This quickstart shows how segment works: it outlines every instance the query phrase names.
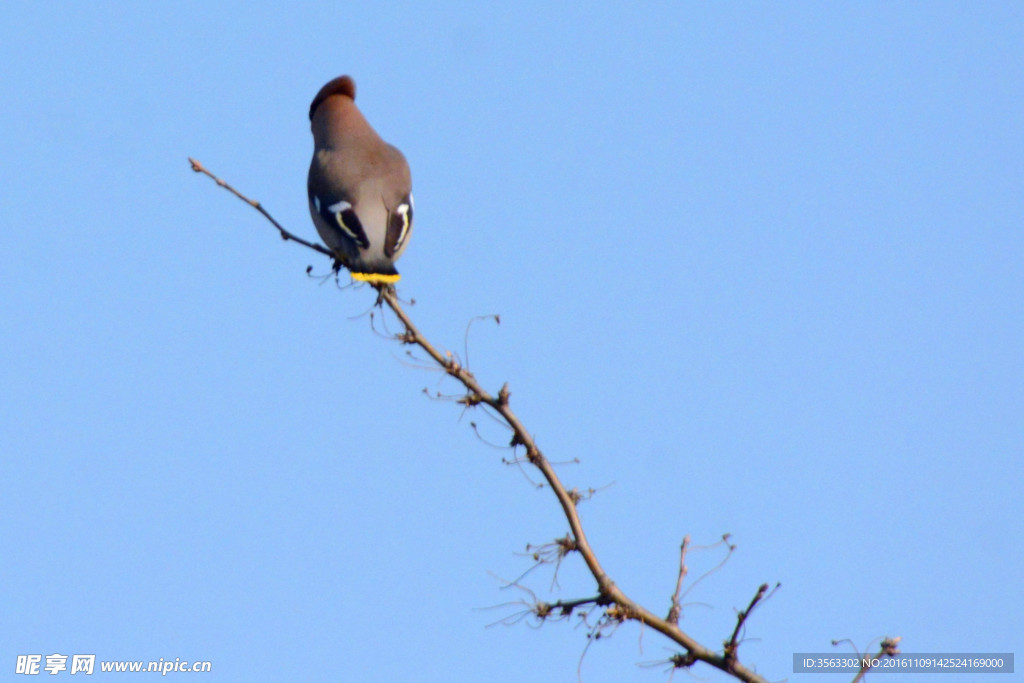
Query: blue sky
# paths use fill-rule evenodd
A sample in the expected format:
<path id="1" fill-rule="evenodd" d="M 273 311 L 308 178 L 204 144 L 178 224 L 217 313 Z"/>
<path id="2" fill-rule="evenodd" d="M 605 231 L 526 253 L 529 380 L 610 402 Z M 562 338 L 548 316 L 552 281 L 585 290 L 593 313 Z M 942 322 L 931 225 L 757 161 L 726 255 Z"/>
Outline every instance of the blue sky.
<path id="1" fill-rule="evenodd" d="M 514 407 L 552 460 L 568 485 L 601 490 L 580 508 L 591 541 L 615 582 L 658 614 L 667 611 L 683 534 L 704 545 L 729 532 L 738 547 L 728 564 L 690 591 L 681 626 L 715 648 L 762 581 L 783 586 L 750 620 L 740 656 L 770 679 L 810 680 L 791 673 L 792 653 L 830 651 L 831 639 L 850 638 L 863 648 L 884 635 L 902 635 L 905 652 L 1021 651 L 1024 416 L 1024 11 L 1019 3 L 512 3 L 278 3 L 12 3 L 0 6 L 0 143 L 6 163 L 0 198 L 7 242 L 0 254 L 0 544 L 0 677 L 12 677 L 17 654 L 93 653 L 101 660 L 211 660 L 210 680 L 575 681 L 586 630 L 569 624 L 490 626 L 516 610 L 489 607 L 522 597 L 499 586 L 529 567 L 521 549 L 565 535 L 557 505 L 472 433 L 471 420 L 495 443 L 508 437 L 489 420 L 422 394 L 456 389 L 370 329 L 372 293 L 307 278 L 329 267 L 313 253 L 280 241 L 259 215 L 187 168 L 191 155 L 261 202 L 289 229 L 313 239 L 303 185 L 312 145 L 306 109 L 321 84 L 344 72 L 356 77 L 362 111 L 411 161 L 417 203 L 416 228 L 400 267 L 411 314 L 435 344 L 464 356 L 465 327 L 474 316 L 500 313 L 501 325 L 474 323 L 468 341 L 471 368 L 490 389 L 509 381 Z M 590 648 L 579 669 L 585 682 L 667 679 L 636 664 L 669 657 L 668 642 L 631 624 Z M 594 587 L 571 557 L 550 594 L 551 574 L 536 570 L 526 584 L 544 599 L 585 597 Z M 715 551 L 691 553 L 694 578 L 720 561 Z"/>

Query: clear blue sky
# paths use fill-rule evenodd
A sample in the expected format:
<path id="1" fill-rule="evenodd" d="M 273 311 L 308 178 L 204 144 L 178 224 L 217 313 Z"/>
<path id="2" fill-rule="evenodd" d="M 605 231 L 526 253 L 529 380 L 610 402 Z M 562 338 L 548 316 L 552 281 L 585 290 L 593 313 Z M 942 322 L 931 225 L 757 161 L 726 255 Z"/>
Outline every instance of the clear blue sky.
<path id="1" fill-rule="evenodd" d="M 329 264 L 279 238 L 256 213 L 187 168 L 190 154 L 262 202 L 290 229 L 313 239 L 305 198 L 309 100 L 327 79 L 354 74 L 364 114 L 412 163 L 417 226 L 400 267 L 412 315 L 436 344 L 461 354 L 468 320 L 498 312 L 502 325 L 473 324 L 468 347 L 473 371 L 492 390 L 509 381 L 514 406 L 552 460 L 570 486 L 602 488 L 581 510 L 592 542 L 617 584 L 658 613 L 667 612 L 681 536 L 708 544 L 728 531 L 739 548 L 728 564 L 689 593 L 682 626 L 716 648 L 761 581 L 783 586 L 751 619 L 740 656 L 772 680 L 790 677 L 792 652 L 830 651 L 830 639 L 901 635 L 906 652 L 1023 652 L 1024 292 L 1024 7 L 1019 3 L 504 3 L 59 3 L 6 2 L 0 8 L 0 136 L 4 246 L 0 254 L 0 679 L 12 678 L 17 654 L 90 653 L 101 659 L 209 659 L 215 681 L 574 681 L 586 630 L 566 624 L 485 628 L 515 609 L 481 609 L 521 597 L 498 586 L 529 566 L 516 552 L 566 533 L 557 505 L 471 432 L 474 419 L 493 442 L 507 438 L 493 422 L 422 394 L 456 388 L 402 360 L 405 350 L 372 333 L 367 315 L 374 295 L 306 278 Z M 591 647 L 581 667 L 584 682 L 667 679 L 635 664 L 669 657 L 667 641 L 632 624 Z M 539 569 L 527 582 L 541 597 L 584 597 L 594 587 L 571 558 L 550 595 L 551 574 Z M 719 561 L 715 552 L 692 553 L 694 577 Z"/>

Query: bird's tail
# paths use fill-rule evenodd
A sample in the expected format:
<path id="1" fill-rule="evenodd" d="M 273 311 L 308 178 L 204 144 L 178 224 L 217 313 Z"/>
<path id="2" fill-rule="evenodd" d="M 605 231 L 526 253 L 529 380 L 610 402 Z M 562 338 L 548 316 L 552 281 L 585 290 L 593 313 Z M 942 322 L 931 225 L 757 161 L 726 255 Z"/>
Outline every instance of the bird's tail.
<path id="1" fill-rule="evenodd" d="M 350 271 L 350 275 L 353 280 L 375 284 L 392 284 L 398 282 L 401 276 L 397 272 L 391 273 L 362 272 Z"/>

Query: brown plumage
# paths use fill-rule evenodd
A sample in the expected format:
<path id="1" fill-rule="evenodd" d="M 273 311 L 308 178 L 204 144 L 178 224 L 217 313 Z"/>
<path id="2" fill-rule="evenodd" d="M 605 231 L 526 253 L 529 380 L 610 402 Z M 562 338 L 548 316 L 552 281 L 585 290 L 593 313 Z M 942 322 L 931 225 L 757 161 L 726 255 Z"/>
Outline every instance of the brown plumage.
<path id="1" fill-rule="evenodd" d="M 400 278 L 393 264 L 405 250 L 412 227 L 413 207 L 410 171 L 405 158 L 400 151 L 380 138 L 355 105 L 355 83 L 350 76 L 341 76 L 326 84 L 312 101 L 309 113 L 314 141 L 314 152 L 309 171 L 307 187 L 312 219 L 322 239 L 335 254 L 337 262 L 349 269 L 354 279 L 375 282 L 395 282 Z"/>

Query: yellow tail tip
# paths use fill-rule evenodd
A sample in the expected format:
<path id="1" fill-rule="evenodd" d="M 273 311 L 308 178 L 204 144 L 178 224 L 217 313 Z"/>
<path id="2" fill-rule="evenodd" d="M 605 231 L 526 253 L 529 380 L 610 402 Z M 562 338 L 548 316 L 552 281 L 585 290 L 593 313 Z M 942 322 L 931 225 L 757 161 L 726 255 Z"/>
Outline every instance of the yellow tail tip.
<path id="1" fill-rule="evenodd" d="M 350 275 L 353 280 L 375 284 L 392 284 L 398 282 L 401 276 L 397 273 L 393 274 L 366 273 L 350 272 Z"/>

